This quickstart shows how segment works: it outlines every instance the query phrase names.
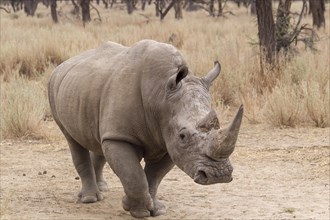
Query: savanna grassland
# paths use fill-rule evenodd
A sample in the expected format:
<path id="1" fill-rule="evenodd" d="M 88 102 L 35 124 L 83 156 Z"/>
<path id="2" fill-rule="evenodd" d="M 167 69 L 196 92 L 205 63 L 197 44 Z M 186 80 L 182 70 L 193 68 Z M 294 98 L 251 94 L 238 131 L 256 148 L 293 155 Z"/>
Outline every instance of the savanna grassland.
<path id="1" fill-rule="evenodd" d="M 80 19 L 69 13 L 72 8 L 71 2 L 59 4 L 59 12 L 60 24 L 53 24 L 50 17 L 50 11 L 40 4 L 35 17 L 26 17 L 22 11 L 14 14 L 7 14 L 1 11 L 1 49 L 0 53 L 1 101 L 1 132 L 4 137 L 41 136 L 38 130 L 40 121 L 48 114 L 46 91 L 46 82 L 54 67 L 69 58 L 85 50 L 99 46 L 102 42 L 113 41 L 129 46 L 142 39 L 152 39 L 163 42 L 171 43 L 181 50 L 188 62 L 193 72 L 198 75 L 206 74 L 213 65 L 214 60 L 219 60 L 222 65 L 221 78 L 215 82 L 212 91 L 214 105 L 218 107 L 219 112 L 226 112 L 242 102 L 246 107 L 245 119 L 251 123 L 265 123 L 277 127 L 315 126 L 320 127 L 329 126 L 329 27 L 316 32 L 320 39 L 315 43 L 316 53 L 306 48 L 300 41 L 295 49 L 294 56 L 281 62 L 280 68 L 275 71 L 266 71 L 265 75 L 260 74 L 259 55 L 256 18 L 250 15 L 247 9 L 243 8 L 239 9 L 234 5 L 229 3 L 225 10 L 232 11 L 235 15 L 228 14 L 224 17 L 212 18 L 205 11 L 191 12 L 185 12 L 183 20 L 175 20 L 171 12 L 162 23 L 154 14 L 154 7 L 149 6 L 145 12 L 137 11 L 130 16 L 123 10 L 118 9 L 106 10 L 99 6 L 102 20 L 98 21 L 96 11 L 92 10 L 92 17 L 94 21 L 84 27 Z M 301 24 L 312 24 L 311 16 L 305 16 Z M 292 12 L 300 12 L 301 3 L 294 3 Z M 329 5 L 327 5 L 326 20 L 329 21 Z"/>
<path id="2" fill-rule="evenodd" d="M 244 117 L 236 148 L 231 158 L 234 168 L 232 183 L 207 186 L 196 185 L 189 177 L 176 167 L 163 179 L 158 195 L 168 208 L 167 214 L 154 219 L 317 219 L 329 219 L 329 194 L 330 150 L 329 135 L 330 117 L 329 76 L 330 60 L 330 5 L 326 3 L 326 29 L 315 30 L 319 39 L 313 44 L 317 51 L 312 51 L 299 41 L 289 59 L 281 56 L 281 65 L 276 69 L 265 68 L 263 73 L 260 68 L 256 18 L 250 15 L 248 9 L 228 3 L 224 11 L 231 11 L 234 15 L 227 13 L 225 17 L 210 17 L 206 11 L 184 12 L 182 20 L 175 20 L 172 10 L 162 22 L 154 15 L 154 5 L 147 6 L 145 13 L 139 10 L 129 16 L 124 8 L 104 9 L 98 5 L 102 21 L 98 20 L 95 10 L 91 11 L 92 22 L 84 26 L 81 20 L 69 12 L 73 9 L 71 2 L 58 3 L 59 24 L 53 24 L 50 15 L 50 9 L 40 4 L 34 17 L 26 17 L 23 11 L 8 14 L 0 9 L 0 74 L 1 90 L 0 129 L 1 135 L 0 168 L 0 219 L 133 219 L 120 207 L 123 191 L 120 181 L 107 165 L 105 169 L 105 178 L 108 182 L 110 191 L 105 193 L 103 201 L 87 205 L 76 202 L 76 194 L 80 188 L 80 181 L 74 168 L 67 144 L 51 118 L 47 97 L 47 81 L 54 68 L 63 61 L 88 49 L 94 48 L 106 41 L 112 41 L 129 46 L 145 38 L 173 44 L 181 51 L 193 72 L 201 77 L 213 67 L 214 60 L 220 60 L 222 67 L 221 75 L 213 84 L 211 91 L 213 105 L 218 113 L 221 125 L 226 123 L 242 102 L 245 107 Z M 301 2 L 293 2 L 292 11 L 300 13 Z M 311 15 L 303 16 L 302 24 L 312 24 Z M 297 16 L 291 20 L 296 23 Z"/>

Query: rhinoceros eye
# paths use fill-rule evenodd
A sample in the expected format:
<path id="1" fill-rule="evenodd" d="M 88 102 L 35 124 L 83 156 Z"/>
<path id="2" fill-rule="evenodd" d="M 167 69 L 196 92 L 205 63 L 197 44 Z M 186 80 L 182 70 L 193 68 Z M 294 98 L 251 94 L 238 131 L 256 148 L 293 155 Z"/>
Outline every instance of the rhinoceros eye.
<path id="1" fill-rule="evenodd" d="M 189 140 L 191 135 L 190 131 L 186 128 L 185 127 L 183 128 L 179 131 L 179 136 L 178 134 L 181 143 L 184 144 L 186 144 Z"/>

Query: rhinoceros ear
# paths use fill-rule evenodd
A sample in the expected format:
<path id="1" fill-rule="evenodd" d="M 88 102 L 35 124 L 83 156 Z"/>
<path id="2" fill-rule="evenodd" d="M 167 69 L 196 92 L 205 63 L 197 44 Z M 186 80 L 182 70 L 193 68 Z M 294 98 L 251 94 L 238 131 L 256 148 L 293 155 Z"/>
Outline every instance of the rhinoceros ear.
<path id="1" fill-rule="evenodd" d="M 211 85 L 212 81 L 216 79 L 220 73 L 221 69 L 221 65 L 220 65 L 219 61 L 215 61 L 214 64 L 214 68 L 208 72 L 208 74 L 202 78 L 203 82 L 207 85 L 208 89 Z"/>
<path id="2" fill-rule="evenodd" d="M 181 80 L 185 78 L 188 74 L 188 67 L 183 65 L 179 67 L 177 73 L 170 77 L 167 83 L 167 89 L 172 90 L 174 90 L 180 87 L 181 85 Z"/>

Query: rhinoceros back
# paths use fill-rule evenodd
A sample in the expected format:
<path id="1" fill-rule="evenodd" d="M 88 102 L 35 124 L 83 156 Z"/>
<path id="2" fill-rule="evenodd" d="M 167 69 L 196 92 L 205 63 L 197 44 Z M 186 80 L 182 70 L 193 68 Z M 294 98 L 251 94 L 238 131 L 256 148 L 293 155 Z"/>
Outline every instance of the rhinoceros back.
<path id="1" fill-rule="evenodd" d="M 112 42 L 107 42 L 98 48 L 89 50 L 70 59 L 64 62 L 55 69 L 49 81 L 48 88 L 49 100 L 54 119 L 57 123 L 65 135 L 68 135 L 76 140 L 80 144 L 85 147 L 92 148 L 93 151 L 100 152 L 100 138 L 98 133 L 100 104 L 100 98 L 106 86 L 104 80 L 110 80 L 115 71 L 110 69 L 113 65 L 107 65 L 110 59 L 116 64 L 116 56 L 128 48 Z"/>

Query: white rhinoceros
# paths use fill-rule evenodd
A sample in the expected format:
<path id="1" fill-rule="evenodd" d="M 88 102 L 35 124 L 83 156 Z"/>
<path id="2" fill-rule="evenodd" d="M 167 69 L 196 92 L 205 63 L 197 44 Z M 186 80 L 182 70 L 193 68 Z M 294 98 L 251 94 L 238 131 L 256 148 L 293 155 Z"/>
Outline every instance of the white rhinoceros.
<path id="1" fill-rule="evenodd" d="M 243 115 L 242 105 L 232 123 L 226 129 L 220 129 L 217 117 L 211 106 L 209 91 L 212 82 L 220 73 L 220 63 L 215 61 L 215 66 L 205 77 L 199 78 L 192 74 L 180 52 L 171 45 L 150 40 L 142 40 L 129 48 L 112 42 L 107 42 L 98 48 L 87 51 L 64 62 L 55 69 L 49 81 L 49 100 L 54 119 L 60 128 L 68 142 L 71 151 L 73 162 L 82 182 L 82 189 L 78 196 L 83 203 L 91 203 L 102 199 L 101 191 L 107 190 L 107 184 L 103 177 L 103 167 L 107 161 L 115 174 L 119 177 L 124 189 L 123 208 L 135 217 L 156 216 L 165 213 L 165 207 L 156 197 L 157 189 L 163 177 L 176 165 L 192 178 L 196 183 L 203 184 L 223 183 L 232 181 L 232 167 L 228 158 L 234 149 Z M 140 162 L 144 157 L 145 167 L 141 167 Z"/>

